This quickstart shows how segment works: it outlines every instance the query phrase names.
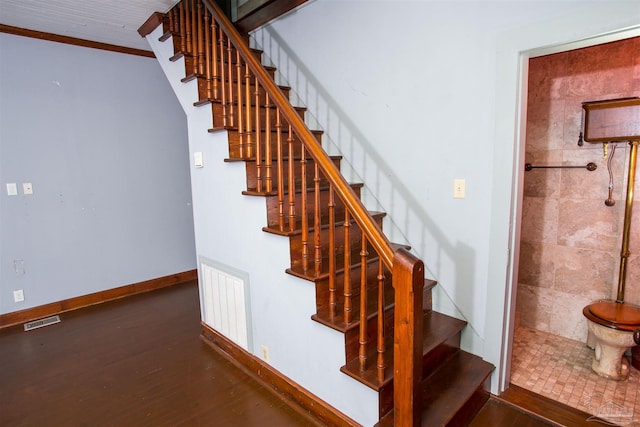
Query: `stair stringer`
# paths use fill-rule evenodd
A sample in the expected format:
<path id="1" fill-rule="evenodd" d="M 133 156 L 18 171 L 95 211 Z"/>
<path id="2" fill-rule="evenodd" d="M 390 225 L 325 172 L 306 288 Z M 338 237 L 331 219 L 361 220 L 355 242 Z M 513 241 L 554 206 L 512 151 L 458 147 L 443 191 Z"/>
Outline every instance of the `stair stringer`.
<path id="1" fill-rule="evenodd" d="M 223 162 L 228 156 L 227 131 L 207 133 L 212 122 L 211 109 L 194 107 L 193 102 L 197 101 L 197 83 L 193 81 L 186 83 L 179 81 L 185 76 L 183 60 L 168 61 L 173 54 L 171 41 L 159 42 L 163 27 L 159 27 L 146 37 L 187 116 L 190 160 L 195 152 L 203 152 L 204 168 L 196 168 L 190 162 L 196 253 L 197 257 L 205 257 L 247 273 L 250 281 L 252 354 L 259 358 L 262 344 L 269 347 L 270 365 L 295 382 L 345 414 L 365 426 L 374 425 L 378 420 L 378 393 L 341 373 L 340 368 L 344 363 L 344 335 L 311 320 L 310 316 L 315 312 L 315 290 L 312 283 L 284 273 L 289 263 L 289 239 L 263 232 L 262 227 L 266 224 L 265 203 L 264 198 L 241 195 L 246 185 L 244 162 Z"/>

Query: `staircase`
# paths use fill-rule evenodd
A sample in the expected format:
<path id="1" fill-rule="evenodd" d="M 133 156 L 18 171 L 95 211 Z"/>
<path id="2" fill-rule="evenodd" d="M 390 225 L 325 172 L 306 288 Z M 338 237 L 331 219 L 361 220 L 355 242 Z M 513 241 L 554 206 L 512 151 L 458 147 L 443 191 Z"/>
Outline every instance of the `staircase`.
<path id="1" fill-rule="evenodd" d="M 161 41 L 173 44 L 175 54 L 172 60 L 184 57 L 186 70 L 184 82 L 197 80 L 199 98 L 194 105 L 212 109 L 213 123 L 209 131 L 228 130 L 229 162 L 245 162 L 247 184 L 244 196 L 266 198 L 267 220 L 262 231 L 288 238 L 290 243 L 290 266 L 285 272 L 316 284 L 316 310 L 313 320 L 344 334 L 345 360 L 342 372 L 379 393 L 379 426 L 417 426 L 466 425 L 489 398 L 489 379 L 493 366 L 460 349 L 460 336 L 466 322 L 432 311 L 431 292 L 436 283 L 424 278 L 424 265 L 406 247 L 389 242 L 382 232 L 383 212 L 368 212 L 360 201 L 361 183 L 347 183 L 340 173 L 341 156 L 328 156 L 322 148 L 322 131 L 310 131 L 304 123 L 305 109 L 292 107 L 288 100 L 289 88 L 274 85 L 275 69 L 261 65 L 261 52 L 248 47 L 248 39 L 240 34 L 211 0 L 182 0 L 168 12 L 148 21 L 162 24 L 164 31 Z M 144 37 L 153 30 L 145 25 L 139 31 Z"/>

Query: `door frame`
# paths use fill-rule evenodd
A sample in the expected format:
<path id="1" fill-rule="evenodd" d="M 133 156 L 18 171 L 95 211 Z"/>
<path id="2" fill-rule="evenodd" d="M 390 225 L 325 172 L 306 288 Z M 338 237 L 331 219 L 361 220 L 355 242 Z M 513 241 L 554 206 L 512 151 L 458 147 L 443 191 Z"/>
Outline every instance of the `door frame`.
<path id="1" fill-rule="evenodd" d="M 600 13 L 607 13 L 606 8 L 581 16 L 582 20 L 560 27 L 555 23 L 546 23 L 528 32 L 506 33 L 498 40 L 496 79 L 499 83 L 496 88 L 496 120 L 493 177 L 493 192 L 491 228 L 490 255 L 485 326 L 485 348 L 484 357 L 497 367 L 492 379 L 491 392 L 498 395 L 509 386 L 510 380 L 517 286 L 522 205 L 528 78 L 528 60 L 532 58 L 634 37 L 640 36 L 640 21 L 628 26 L 621 25 L 607 30 L 600 29 L 608 22 Z M 562 37 L 562 33 L 571 34 L 562 42 L 546 42 L 550 39 Z M 620 17 L 616 16 L 610 22 L 620 21 Z"/>

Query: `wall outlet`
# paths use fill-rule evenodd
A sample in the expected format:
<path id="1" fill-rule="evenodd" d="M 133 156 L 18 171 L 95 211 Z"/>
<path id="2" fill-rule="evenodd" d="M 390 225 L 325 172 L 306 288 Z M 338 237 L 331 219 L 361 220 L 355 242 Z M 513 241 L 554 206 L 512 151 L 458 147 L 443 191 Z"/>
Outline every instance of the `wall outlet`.
<path id="1" fill-rule="evenodd" d="M 13 262 L 14 272 L 18 275 L 24 275 L 25 271 L 24 260 L 18 259 L 14 259 Z"/>
<path id="2" fill-rule="evenodd" d="M 32 183 L 23 183 L 23 191 L 24 195 L 29 195 L 33 194 L 33 188 Z"/>
<path id="3" fill-rule="evenodd" d="M 265 345 L 261 345 L 261 358 L 266 362 L 270 362 L 269 351 L 269 350 L 268 346 Z"/>
<path id="4" fill-rule="evenodd" d="M 14 302 L 16 302 L 16 303 L 24 301 L 24 294 L 23 290 L 14 290 L 13 293 Z"/>

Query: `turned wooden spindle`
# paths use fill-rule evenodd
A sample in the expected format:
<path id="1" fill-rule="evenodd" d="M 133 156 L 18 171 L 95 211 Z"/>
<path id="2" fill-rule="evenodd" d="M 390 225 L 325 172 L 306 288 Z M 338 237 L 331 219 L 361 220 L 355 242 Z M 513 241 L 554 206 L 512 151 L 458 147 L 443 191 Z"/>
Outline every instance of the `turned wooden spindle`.
<path id="1" fill-rule="evenodd" d="M 277 189 L 278 211 L 278 222 L 280 230 L 284 232 L 285 226 L 285 217 L 284 184 L 283 144 L 282 137 L 282 126 L 280 109 L 276 107 L 276 141 L 277 163 Z"/>
<path id="2" fill-rule="evenodd" d="M 384 356 L 385 346 L 385 322 L 384 318 L 385 314 L 385 299 L 384 295 L 385 287 L 384 280 L 385 282 L 384 266 L 381 260 L 378 260 L 378 272 L 377 276 L 378 286 L 378 298 L 377 307 L 378 311 L 377 326 L 378 330 L 377 335 L 377 376 L 380 383 L 384 380 L 386 364 Z"/>
<path id="3" fill-rule="evenodd" d="M 175 20 L 176 20 L 176 16 L 178 8 L 173 7 L 168 13 L 168 20 L 169 32 L 174 35 L 177 34 L 177 28 Z"/>
<path id="4" fill-rule="evenodd" d="M 360 271 L 360 296 L 359 319 L 359 353 L 358 357 L 359 361 L 359 367 L 361 372 L 365 371 L 367 366 L 367 358 L 366 351 L 368 342 L 367 331 L 367 260 L 368 256 L 367 245 L 367 240 L 363 232 L 360 256 L 361 260 Z"/>
<path id="5" fill-rule="evenodd" d="M 221 26 L 219 28 L 218 44 L 219 46 L 220 70 L 221 96 L 221 102 L 223 113 L 222 112 L 223 122 L 223 128 L 230 128 L 230 121 L 228 108 L 227 93 L 228 93 L 227 88 L 228 80 L 226 74 L 226 67 L 224 66 L 224 62 L 226 47 L 225 35 Z"/>
<path id="6" fill-rule="evenodd" d="M 227 36 L 226 42 L 227 81 L 222 83 L 225 85 L 225 92 L 227 92 L 227 102 L 228 106 L 227 110 L 228 116 L 228 125 L 231 129 L 236 127 L 236 121 L 234 104 L 233 83 L 233 69 L 232 60 L 233 46 L 230 39 Z"/>
<path id="7" fill-rule="evenodd" d="M 260 97 L 259 84 L 256 77 L 254 81 L 255 87 L 255 93 L 254 91 L 256 109 L 255 110 L 255 137 L 254 135 L 255 147 L 256 171 L 257 191 L 263 191 L 263 173 L 262 169 L 263 167 L 262 158 L 263 148 L 262 150 L 261 119 L 259 104 L 260 105 L 259 95 Z M 269 118 L 268 109 L 265 106 L 265 114 L 268 121 Z"/>
<path id="8" fill-rule="evenodd" d="M 209 11 L 205 9 L 204 14 L 204 70 L 206 85 L 206 97 L 209 101 L 213 99 L 212 76 L 211 49 L 210 17 Z"/>
<path id="9" fill-rule="evenodd" d="M 245 92 L 244 97 L 246 103 L 245 108 L 245 120 L 244 124 L 245 134 L 245 139 L 247 158 L 251 158 L 254 154 L 254 144 L 252 124 L 251 79 L 252 76 L 247 63 L 243 61 L 244 77 L 244 88 Z M 256 104 L 255 108 L 259 108 L 259 104 Z"/>
<path id="10" fill-rule="evenodd" d="M 317 162 L 314 162 L 314 265 L 316 274 L 319 274 L 321 270 L 322 255 L 321 228 L 321 205 L 320 182 L 321 180 L 319 167 Z"/>
<path id="11" fill-rule="evenodd" d="M 190 52 L 191 66 L 191 74 L 197 75 L 198 69 L 198 24 L 196 7 L 197 0 L 192 0 L 190 7 L 190 18 L 191 38 Z"/>
<path id="12" fill-rule="evenodd" d="M 308 212 L 307 205 L 307 195 L 308 191 L 307 180 L 307 158 L 305 146 L 303 144 L 301 147 L 301 219 L 301 225 L 302 233 L 301 237 L 302 243 L 302 249 L 301 253 L 303 270 L 307 271 L 309 267 L 309 249 L 308 245 L 309 235 Z"/>
<path id="13" fill-rule="evenodd" d="M 204 25 L 203 10 L 204 7 L 201 1 L 197 1 L 197 18 L 196 16 L 197 24 L 197 67 L 194 67 L 195 71 L 194 74 L 201 76 L 205 76 L 205 43 L 204 39 L 205 29 L 208 27 Z"/>
<path id="14" fill-rule="evenodd" d="M 186 25 L 185 29 L 186 33 L 186 54 L 191 56 L 192 52 L 192 36 L 191 5 L 191 1 L 187 0 L 185 2 L 185 21 Z"/>
<path id="15" fill-rule="evenodd" d="M 219 70 L 220 70 L 218 50 L 218 27 L 217 22 L 212 15 L 210 26 L 211 36 L 211 71 L 212 99 L 216 100 L 220 100 L 219 85 L 220 87 L 220 75 Z"/>
<path id="16" fill-rule="evenodd" d="M 235 77 L 236 81 L 235 86 L 235 90 L 237 126 L 237 132 L 239 136 L 240 146 L 240 158 L 248 158 L 248 154 L 246 148 L 246 135 L 244 125 L 244 112 L 245 104 L 243 98 L 243 82 L 242 63 L 239 50 L 236 49 L 235 53 Z"/>
<path id="17" fill-rule="evenodd" d="M 329 187 L 329 200 L 328 204 L 329 214 L 329 261 L 328 259 L 329 267 L 329 309 L 330 319 L 336 316 L 336 309 L 336 265 L 335 222 L 335 200 L 334 189 L 331 184 Z"/>
<path id="18" fill-rule="evenodd" d="M 179 27 L 180 39 L 180 51 L 185 55 L 187 48 L 187 36 L 186 27 L 187 23 L 186 16 L 186 2 L 184 1 L 179 3 L 179 17 L 180 23 Z"/>
<path id="19" fill-rule="evenodd" d="M 271 110 L 269 107 L 269 97 L 267 93 L 265 103 L 267 107 L 266 109 L 265 132 L 264 131 L 265 139 L 264 143 L 265 151 L 264 149 L 265 171 L 265 191 L 269 193 L 273 191 L 273 176 L 272 165 L 271 142 L 271 120 L 270 116 L 271 114 Z"/>
<path id="20" fill-rule="evenodd" d="M 352 299 L 351 280 L 351 259 L 350 236 L 350 219 L 349 210 L 345 211 L 344 228 L 344 288 L 343 292 L 344 300 L 344 305 L 343 309 L 344 315 L 344 323 L 349 324 L 352 320 L 352 304 L 351 297 Z"/>
<path id="21" fill-rule="evenodd" d="M 288 227 L 289 231 L 295 231 L 296 225 L 295 189 L 295 164 L 294 141 L 293 130 L 289 124 L 288 129 L 287 143 L 288 145 L 288 214 L 289 222 Z"/>

